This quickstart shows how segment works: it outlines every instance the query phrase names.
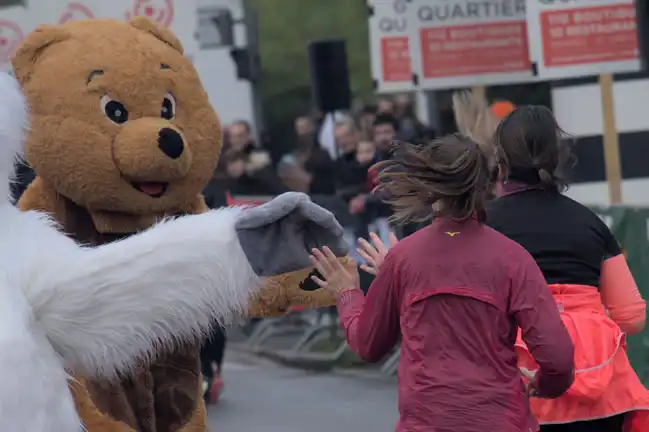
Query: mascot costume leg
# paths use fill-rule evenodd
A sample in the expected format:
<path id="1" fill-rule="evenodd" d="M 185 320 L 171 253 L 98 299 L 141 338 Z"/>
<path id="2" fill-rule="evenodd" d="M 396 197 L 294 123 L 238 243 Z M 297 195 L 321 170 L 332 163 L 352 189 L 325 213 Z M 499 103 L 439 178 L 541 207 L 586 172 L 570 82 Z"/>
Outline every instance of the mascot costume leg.
<path id="1" fill-rule="evenodd" d="M 221 127 L 194 68 L 174 35 L 145 18 L 135 18 L 131 22 L 103 19 L 75 21 L 59 26 L 42 26 L 26 37 L 13 58 L 14 72 L 28 103 L 30 124 L 25 139 L 25 156 L 37 176 L 18 202 L 22 214 L 5 202 L 1 209 L 6 233 L 0 246 L 11 267 L 0 284 L 5 300 L 0 318 L 0 425 L 11 432 L 76 431 L 82 426 L 90 432 L 202 432 L 207 431 L 200 373 L 198 336 L 214 322 L 229 323 L 236 314 L 263 316 L 282 314 L 292 306 L 320 307 L 335 304 L 331 294 L 309 288 L 309 248 L 330 245 L 343 257 L 342 230 L 330 213 L 312 204 L 304 194 L 287 194 L 257 208 L 208 211 L 200 193 L 211 177 L 221 149 Z M 14 153 L 21 145 L 25 106 L 15 84 L 3 76 L 0 97 L 1 179 L 11 171 Z M 33 210 L 49 214 L 52 222 Z"/>
<path id="2" fill-rule="evenodd" d="M 78 398 L 86 394 L 85 380 L 103 377 L 109 382 L 134 374 L 149 361 L 155 361 L 180 343 L 192 343 L 215 322 L 227 324 L 250 308 L 252 299 L 262 288 L 266 277 L 307 268 L 310 246 L 329 244 L 343 256 L 342 230 L 330 213 L 312 203 L 303 194 L 286 194 L 261 207 L 245 210 L 238 208 L 211 211 L 160 222 L 139 234 L 94 248 L 81 246 L 60 231 L 56 222 L 40 212 L 21 212 L 9 202 L 9 181 L 17 155 L 21 152 L 27 121 L 27 109 L 17 82 L 7 74 L 0 74 L 0 192 L 4 197 L 0 205 L 0 219 L 3 229 L 0 252 L 5 264 L 0 274 L 0 429 L 14 432 L 105 430 L 142 430 L 137 423 L 129 426 L 111 419 L 103 424 L 119 425 L 120 429 L 101 426 L 95 429 L 83 416 L 83 409 L 95 409 L 90 398 Z M 182 430 L 181 426 L 146 430 Z M 188 404 L 195 408 L 190 396 Z"/>

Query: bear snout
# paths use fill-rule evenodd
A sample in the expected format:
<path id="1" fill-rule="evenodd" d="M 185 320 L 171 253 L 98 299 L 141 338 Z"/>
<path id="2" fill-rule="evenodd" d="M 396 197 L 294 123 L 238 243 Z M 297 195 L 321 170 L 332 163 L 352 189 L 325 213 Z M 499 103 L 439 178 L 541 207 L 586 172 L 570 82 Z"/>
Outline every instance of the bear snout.
<path id="1" fill-rule="evenodd" d="M 181 129 L 163 119 L 150 118 L 146 117 L 127 122 L 121 126 L 113 141 L 113 158 L 116 166 L 122 177 L 130 181 L 139 182 L 171 182 L 184 178 L 189 171 L 193 161 L 191 144 L 187 142 Z"/>
<path id="2" fill-rule="evenodd" d="M 170 128 L 163 128 L 159 130 L 158 141 L 158 147 L 165 155 L 172 159 L 178 159 L 182 154 L 185 147 L 183 139 L 179 133 Z"/>

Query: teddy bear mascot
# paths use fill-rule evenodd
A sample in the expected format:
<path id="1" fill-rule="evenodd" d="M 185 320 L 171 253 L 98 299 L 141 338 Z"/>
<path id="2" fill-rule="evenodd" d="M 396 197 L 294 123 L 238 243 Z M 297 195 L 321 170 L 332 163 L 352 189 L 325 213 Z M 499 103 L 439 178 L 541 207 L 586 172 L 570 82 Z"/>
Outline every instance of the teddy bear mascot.
<path id="1" fill-rule="evenodd" d="M 314 204 L 303 194 L 285 194 L 258 208 L 236 208 L 208 211 L 200 194 L 211 175 L 221 148 L 221 127 L 195 71 L 174 34 L 141 17 L 128 22 L 103 19 L 70 22 L 60 26 L 41 26 L 26 38 L 13 59 L 14 72 L 30 108 L 30 124 L 25 141 L 25 156 L 37 175 L 17 204 L 24 214 L 4 204 L 4 255 L 13 267 L 0 284 L 15 304 L 2 304 L 0 340 L 0 411 L 1 429 L 19 432 L 76 431 L 82 426 L 90 432 L 118 431 L 175 432 L 202 432 L 206 430 L 199 364 L 199 346 L 196 336 L 215 322 L 229 323 L 236 312 L 250 309 L 276 315 L 295 302 L 308 306 L 330 305 L 330 294 L 302 289 L 311 269 L 308 258 L 311 247 L 330 246 L 341 258 L 346 253 L 340 228 L 332 214 Z M 22 123 L 19 115 L 8 111 L 24 109 L 10 89 L 0 88 L 5 118 L 0 117 L 0 137 L 15 149 Z M 44 216 L 30 210 L 48 213 L 66 235 L 58 233 Z M 2 169 L 10 170 L 11 157 L 0 153 Z"/>
<path id="2" fill-rule="evenodd" d="M 26 115 L 25 105 L 16 81 L 8 75 L 0 74 L 0 175 L 0 193 L 6 197 L 0 204 L 0 220 L 5 231 L 0 244 L 0 252 L 10 264 L 2 268 L 0 314 L 0 420 L 3 429 L 15 431 L 80 430 L 81 426 L 66 381 L 65 369 L 83 371 L 92 376 L 114 377 L 116 372 L 130 371 L 138 358 L 151 356 L 155 347 L 171 345 L 179 340 L 188 340 L 207 329 L 214 319 L 223 325 L 250 306 L 250 297 L 261 287 L 261 276 L 305 266 L 306 246 L 293 247 L 293 258 L 285 257 L 265 268 L 256 259 L 264 255 L 263 249 L 249 247 L 257 233 L 280 230 L 299 221 L 310 233 L 302 237 L 287 235 L 296 245 L 322 241 L 335 245 L 342 231 L 329 214 L 298 194 L 287 194 L 264 206 L 244 213 L 238 208 L 184 217 L 158 224 L 146 232 L 112 244 L 91 249 L 81 247 L 61 232 L 45 215 L 34 212 L 20 213 L 9 201 L 9 177 L 16 153 L 21 147 Z M 233 271 L 223 271 L 228 264 Z"/>

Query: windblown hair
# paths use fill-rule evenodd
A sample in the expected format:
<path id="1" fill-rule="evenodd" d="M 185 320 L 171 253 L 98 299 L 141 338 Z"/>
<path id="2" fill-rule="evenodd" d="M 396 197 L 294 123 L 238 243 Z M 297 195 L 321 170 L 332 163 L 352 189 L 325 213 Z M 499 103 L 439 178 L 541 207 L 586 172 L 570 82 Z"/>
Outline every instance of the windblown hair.
<path id="1" fill-rule="evenodd" d="M 493 136 L 500 122 L 493 114 L 489 107 L 488 101 L 483 96 L 471 91 L 460 91 L 454 93 L 452 98 L 454 114 L 457 128 L 460 133 L 469 137 L 479 144 L 489 159 L 490 170 L 495 173 L 500 162 L 500 151 L 494 144 Z"/>
<path id="2" fill-rule="evenodd" d="M 456 124 L 459 132 L 469 137 L 481 145 L 485 145 L 491 142 L 494 133 L 498 125 L 498 120 L 489 109 L 489 105 L 486 99 L 482 96 L 470 91 L 460 91 L 454 93 L 452 98 L 453 102 L 453 108 Z"/>
<path id="3" fill-rule="evenodd" d="M 462 134 L 454 134 L 431 142 L 423 146 L 401 143 L 394 152 L 393 158 L 377 164 L 379 183 L 377 193 L 387 203 L 391 204 L 395 212 L 391 220 L 401 223 L 426 221 L 431 215 L 451 218 L 460 222 L 475 216 L 484 221 L 484 210 L 491 191 L 492 179 L 487 156 L 477 142 Z"/>

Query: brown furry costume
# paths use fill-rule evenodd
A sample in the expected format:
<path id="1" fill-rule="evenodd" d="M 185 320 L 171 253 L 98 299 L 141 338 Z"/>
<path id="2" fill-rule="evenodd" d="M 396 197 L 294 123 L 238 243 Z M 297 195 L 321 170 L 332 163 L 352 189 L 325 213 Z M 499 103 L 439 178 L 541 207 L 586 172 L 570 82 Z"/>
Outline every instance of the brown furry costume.
<path id="1" fill-rule="evenodd" d="M 98 245 L 117 240 L 147 228 L 162 217 L 199 213 L 207 210 L 200 193 L 210 178 L 221 148 L 221 127 L 191 63 L 183 56 L 181 45 L 173 34 L 141 17 L 129 23 L 113 20 L 74 21 L 61 26 L 42 26 L 27 37 L 14 58 L 13 65 L 31 110 L 31 126 L 26 145 L 26 157 L 38 176 L 21 198 L 18 206 L 24 210 L 41 210 L 50 213 L 72 237 L 83 243 Z M 139 431 L 144 432 L 202 432 L 206 430 L 199 366 L 199 347 L 197 343 L 161 353 L 152 363 L 142 363 L 133 374 L 112 382 L 78 377 L 70 385 L 81 418 L 89 432 Z M 301 271 L 270 279 L 250 312 L 258 316 L 281 314 L 293 305 L 316 307 L 334 304 L 333 298 L 324 291 L 304 291 L 299 286 L 312 269 Z M 159 132 L 168 128 L 183 137 L 186 146 L 180 155 L 172 156 L 158 148 Z M 161 196 L 148 194 L 146 186 L 162 191 Z"/>

